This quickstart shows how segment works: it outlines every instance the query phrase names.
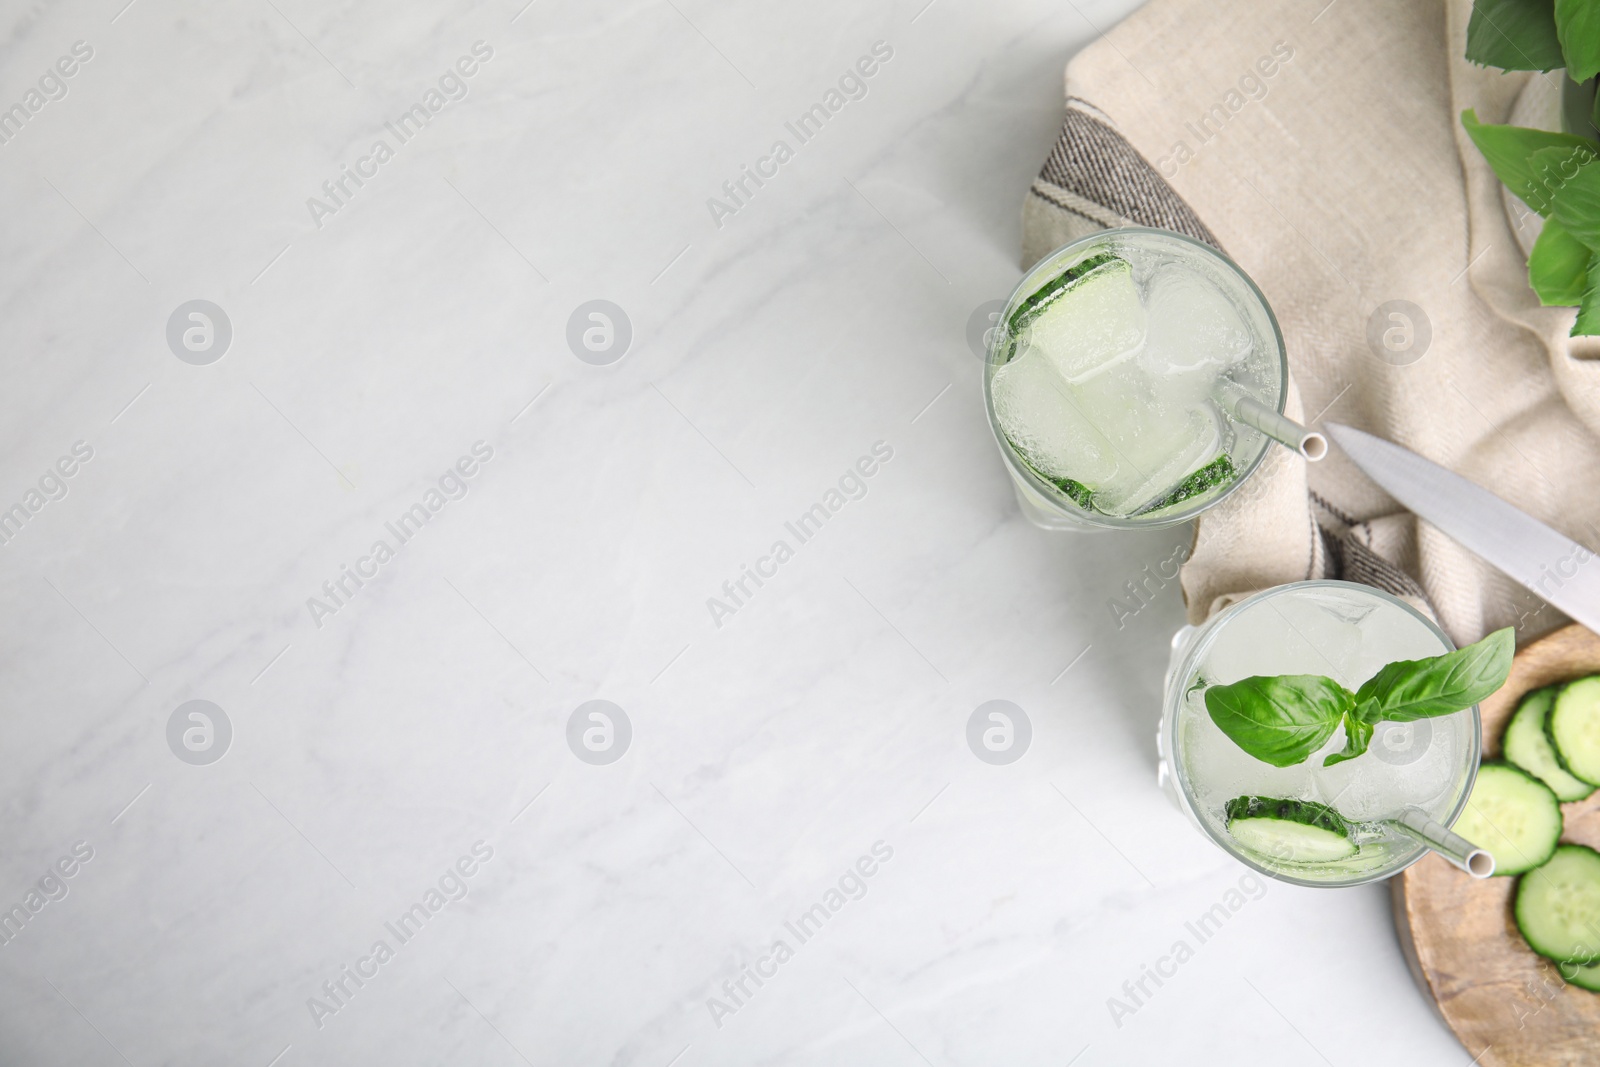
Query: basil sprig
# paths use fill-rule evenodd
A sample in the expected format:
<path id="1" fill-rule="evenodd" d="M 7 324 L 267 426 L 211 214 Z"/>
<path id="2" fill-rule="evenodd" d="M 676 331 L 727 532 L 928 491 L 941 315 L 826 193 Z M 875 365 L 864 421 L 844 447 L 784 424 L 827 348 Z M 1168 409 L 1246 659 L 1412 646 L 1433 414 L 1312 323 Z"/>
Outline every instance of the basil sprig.
<path id="1" fill-rule="evenodd" d="M 1434 657 L 1389 663 L 1352 693 L 1333 679 L 1314 675 L 1258 676 L 1207 688 L 1203 696 L 1212 721 L 1245 752 L 1276 767 L 1296 766 L 1326 744 L 1342 721 L 1345 728 L 1345 748 L 1324 758 L 1325 767 L 1360 756 L 1366 751 L 1379 721 L 1405 722 L 1450 714 L 1470 707 L 1498 690 L 1507 679 L 1514 651 L 1514 632 L 1508 626 L 1465 648 Z"/>
<path id="2" fill-rule="evenodd" d="M 1466 58 L 1473 63 L 1502 69 L 1547 71 L 1564 66 L 1567 92 L 1561 110 L 1570 134 L 1555 134 L 1524 127 L 1482 124 L 1470 108 L 1462 114 L 1463 126 L 1499 179 L 1546 223 L 1529 255 L 1529 282 L 1543 305 L 1579 307 L 1572 335 L 1600 335 L 1600 168 L 1593 166 L 1600 157 L 1600 99 L 1584 84 L 1600 73 L 1600 4 L 1592 0 L 1475 0 L 1466 35 Z"/>

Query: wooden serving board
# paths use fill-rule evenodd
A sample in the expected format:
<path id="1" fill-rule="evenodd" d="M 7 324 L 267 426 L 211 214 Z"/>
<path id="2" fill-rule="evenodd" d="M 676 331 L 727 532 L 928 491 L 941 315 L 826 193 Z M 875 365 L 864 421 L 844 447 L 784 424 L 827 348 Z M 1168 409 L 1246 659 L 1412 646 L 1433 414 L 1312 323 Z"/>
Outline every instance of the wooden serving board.
<path id="1" fill-rule="evenodd" d="M 1471 1056 L 1483 1067 L 1589 1067 L 1600 1064 L 1600 995 L 1565 985 L 1554 965 L 1527 948 L 1512 919 L 1511 902 L 1516 879 L 1505 876 L 1476 881 L 1432 853 L 1390 881 L 1399 940 L 1417 980 Z M 1480 705 L 1485 759 L 1498 758 L 1500 734 L 1522 696 L 1542 686 L 1600 672 L 1600 637 L 1574 624 L 1541 639 L 1518 652 L 1505 687 Z M 1565 840 L 1600 848 L 1600 794 L 1564 806 Z"/>

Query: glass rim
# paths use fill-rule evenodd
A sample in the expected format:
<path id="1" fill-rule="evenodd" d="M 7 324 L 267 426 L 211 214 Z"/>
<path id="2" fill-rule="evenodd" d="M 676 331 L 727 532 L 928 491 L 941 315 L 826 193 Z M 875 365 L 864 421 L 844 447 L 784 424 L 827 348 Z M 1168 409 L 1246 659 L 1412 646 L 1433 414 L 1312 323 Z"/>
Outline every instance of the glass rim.
<path id="1" fill-rule="evenodd" d="M 1164 720 L 1162 730 L 1176 790 L 1190 819 L 1224 852 L 1253 870 L 1278 881 L 1311 888 L 1347 888 L 1384 880 L 1404 871 L 1431 851 L 1418 841 L 1394 863 L 1340 880 L 1314 880 L 1275 870 L 1256 860 L 1198 815 L 1187 770 L 1177 742 L 1178 713 L 1185 682 L 1201 652 L 1214 641 L 1228 619 L 1249 606 L 1275 595 L 1320 588 L 1354 590 L 1405 610 L 1438 637 L 1448 652 L 1457 649 L 1453 640 L 1429 616 L 1401 598 L 1373 586 L 1340 580 L 1318 579 L 1283 584 L 1258 592 L 1229 606 L 1202 625 L 1186 647 L 1163 697 Z M 1465 782 L 1444 824 L 1452 827 L 1463 812 L 1471 793 L 1482 756 L 1482 726 L 1479 705 L 1464 710 L 1471 715 Z"/>
<path id="2" fill-rule="evenodd" d="M 1158 529 L 1178 525 L 1221 503 L 1251 478 L 1275 445 L 1269 441 L 1232 483 L 1197 505 L 1187 507 L 1180 505 L 1151 518 L 1109 516 L 1082 508 L 1055 486 L 1036 475 L 1017 454 L 999 424 L 994 408 L 991 384 L 995 369 L 994 351 L 998 330 L 984 352 L 983 390 L 986 415 L 1001 455 L 1013 475 L 1069 520 L 1088 527 L 1104 529 Z M 1286 349 L 1280 325 L 1270 304 L 1252 278 L 1221 250 L 1187 235 L 1156 227 L 1124 226 L 1100 230 L 1068 242 L 1045 255 L 1025 273 L 1008 296 L 1001 314 L 1002 324 L 1018 303 L 1037 288 L 1037 278 L 1079 250 L 1090 253 L 1096 244 L 1121 236 L 1155 236 L 1188 244 L 1240 279 L 1264 312 L 1276 344 L 1279 382 L 1276 410 L 1282 414 L 1288 396 L 1288 369 Z"/>

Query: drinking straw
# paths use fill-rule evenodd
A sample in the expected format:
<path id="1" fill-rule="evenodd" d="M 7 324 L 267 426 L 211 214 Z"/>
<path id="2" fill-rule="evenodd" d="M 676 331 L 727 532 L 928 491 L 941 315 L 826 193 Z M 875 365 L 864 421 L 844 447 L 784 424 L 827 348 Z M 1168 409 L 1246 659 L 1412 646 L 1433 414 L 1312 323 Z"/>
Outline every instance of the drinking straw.
<path id="1" fill-rule="evenodd" d="M 1447 860 L 1473 877 L 1479 879 L 1490 877 L 1495 871 L 1495 861 L 1493 856 L 1440 824 L 1418 808 L 1408 808 L 1396 820 L 1389 820 L 1394 827 L 1424 844 Z"/>
<path id="2" fill-rule="evenodd" d="M 1230 381 L 1221 381 L 1215 393 L 1215 399 L 1225 413 L 1238 421 L 1256 429 L 1272 440 L 1296 452 L 1312 463 L 1321 460 L 1328 452 L 1327 440 L 1321 433 L 1308 429 L 1258 401 L 1237 384 Z"/>

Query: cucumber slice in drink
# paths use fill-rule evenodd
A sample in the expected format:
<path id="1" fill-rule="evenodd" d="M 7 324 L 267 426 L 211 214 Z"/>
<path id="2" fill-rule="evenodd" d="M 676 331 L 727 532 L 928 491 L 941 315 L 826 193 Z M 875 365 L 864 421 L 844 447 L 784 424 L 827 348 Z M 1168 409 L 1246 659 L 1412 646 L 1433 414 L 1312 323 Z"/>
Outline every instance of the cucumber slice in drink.
<path id="1" fill-rule="evenodd" d="M 1592 785 L 1600 786 L 1600 675 L 1593 675 L 1567 684 L 1558 691 L 1546 722 L 1546 731 L 1561 766 L 1572 775 Z"/>
<path id="2" fill-rule="evenodd" d="M 1516 875 L 1535 868 L 1549 860 L 1557 846 L 1563 826 L 1559 801 L 1549 786 L 1520 768 L 1504 762 L 1494 761 L 1480 767 L 1466 807 L 1452 828 L 1454 832 L 1493 855 L 1496 865 L 1494 875 Z"/>
<path id="3" fill-rule="evenodd" d="M 1350 838 L 1349 824 L 1333 808 L 1315 802 L 1255 796 L 1242 796 L 1229 801 L 1225 807 L 1226 824 L 1229 833 L 1246 849 L 1279 861 L 1294 863 L 1323 863 L 1346 859 L 1356 854 L 1358 847 Z"/>
<path id="4" fill-rule="evenodd" d="M 1224 453 L 1186 478 L 1174 489 L 1155 504 L 1144 509 L 1139 514 L 1148 514 L 1180 503 L 1232 481 L 1237 477 L 1237 471 L 1229 455 Z"/>
<path id="5" fill-rule="evenodd" d="M 1093 510 L 1093 492 L 1086 486 L 1072 478 L 1052 475 L 1043 471 L 1034 463 L 1030 461 L 1027 454 L 1019 444 L 1008 435 L 1007 438 L 1012 444 L 1024 466 L 1036 476 L 1055 487 L 1084 510 Z"/>
<path id="6" fill-rule="evenodd" d="M 1028 321 L 1026 341 L 1042 350 L 1056 371 L 1067 383 L 1077 386 L 1135 355 L 1144 339 L 1146 330 L 1146 311 L 1134 281 L 1131 265 L 1122 259 L 1108 256 L 1100 265 L 1076 278 Z"/>
<path id="7" fill-rule="evenodd" d="M 1561 802 L 1572 802 L 1585 799 L 1595 790 L 1594 786 L 1574 776 L 1563 769 L 1545 732 L 1545 722 L 1558 690 L 1556 686 L 1533 691 L 1523 698 L 1502 737 L 1502 748 L 1506 760 L 1545 782 Z"/>
<path id="8" fill-rule="evenodd" d="M 1010 333 L 1017 333 L 1040 314 L 1042 310 L 1069 289 L 1079 280 L 1108 262 L 1124 262 L 1109 251 L 1092 256 L 1069 268 L 1024 300 L 1011 317 L 1009 324 Z"/>
<path id="9" fill-rule="evenodd" d="M 1514 917 L 1519 929 L 1533 951 L 1556 961 L 1584 965 L 1600 963 L 1600 854 L 1587 847 L 1571 844 L 1559 846 L 1547 863 L 1523 875 L 1518 884 L 1514 905 Z"/>

